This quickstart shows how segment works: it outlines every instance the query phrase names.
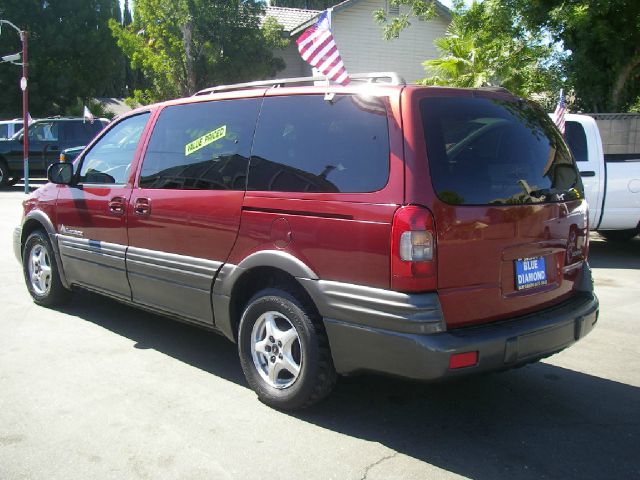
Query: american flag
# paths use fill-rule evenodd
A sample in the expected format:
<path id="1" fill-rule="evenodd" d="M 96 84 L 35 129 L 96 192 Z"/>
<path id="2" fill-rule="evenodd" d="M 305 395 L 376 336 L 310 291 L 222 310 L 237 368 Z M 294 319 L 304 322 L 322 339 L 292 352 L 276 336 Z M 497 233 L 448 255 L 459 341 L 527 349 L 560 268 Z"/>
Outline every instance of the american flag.
<path id="1" fill-rule="evenodd" d="M 564 136 L 565 133 L 565 116 L 566 110 L 565 99 L 564 94 L 561 88 L 559 100 L 553 115 L 553 120 L 557 127 Z"/>
<path id="2" fill-rule="evenodd" d="M 302 58 L 330 80 L 343 85 L 347 85 L 350 81 L 331 31 L 330 10 L 326 10 L 321 14 L 316 23 L 303 32 L 296 42 Z"/>

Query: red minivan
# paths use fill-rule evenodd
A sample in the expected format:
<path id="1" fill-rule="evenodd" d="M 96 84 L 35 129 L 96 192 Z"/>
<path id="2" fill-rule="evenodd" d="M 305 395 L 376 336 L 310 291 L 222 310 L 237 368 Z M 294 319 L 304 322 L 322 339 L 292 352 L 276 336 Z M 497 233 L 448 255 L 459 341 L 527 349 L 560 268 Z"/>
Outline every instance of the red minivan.
<path id="1" fill-rule="evenodd" d="M 385 84 L 373 74 L 355 78 L 350 86 L 313 86 L 314 79 L 273 80 L 206 89 L 191 97 L 140 108 L 114 121 L 74 162 L 51 165 L 48 183 L 24 201 L 24 219 L 14 235 L 15 252 L 23 265 L 27 287 L 36 303 L 48 306 L 67 301 L 73 288 L 84 288 L 157 313 L 214 330 L 237 342 L 244 375 L 261 400 L 276 408 L 293 409 L 312 405 L 330 392 L 338 375 L 370 371 L 423 380 L 433 380 L 513 367 L 556 353 L 588 334 L 598 319 L 598 304 L 588 263 L 588 217 L 580 175 L 560 133 L 540 108 L 501 89 L 458 89 L 406 85 L 391 74 Z"/>

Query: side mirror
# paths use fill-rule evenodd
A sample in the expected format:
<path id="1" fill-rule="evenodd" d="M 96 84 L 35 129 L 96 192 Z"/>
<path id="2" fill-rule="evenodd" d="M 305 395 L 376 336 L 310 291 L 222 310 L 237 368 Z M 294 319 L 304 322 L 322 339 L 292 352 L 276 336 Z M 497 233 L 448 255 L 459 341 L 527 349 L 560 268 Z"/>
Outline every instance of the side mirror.
<path id="1" fill-rule="evenodd" d="M 47 173 L 47 177 L 50 182 L 57 184 L 70 185 L 73 179 L 73 165 L 69 163 L 54 163 L 49 166 Z"/>
<path id="2" fill-rule="evenodd" d="M 24 135 L 22 132 L 18 137 L 17 139 L 20 143 L 24 143 Z"/>

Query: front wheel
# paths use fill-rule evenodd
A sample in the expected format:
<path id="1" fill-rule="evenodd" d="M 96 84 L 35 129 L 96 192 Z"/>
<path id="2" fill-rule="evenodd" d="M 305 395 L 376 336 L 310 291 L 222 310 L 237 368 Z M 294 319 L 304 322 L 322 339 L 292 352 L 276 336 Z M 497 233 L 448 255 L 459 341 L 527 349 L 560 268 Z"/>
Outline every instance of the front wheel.
<path id="1" fill-rule="evenodd" d="M 328 395 L 334 386 L 336 378 L 327 338 L 321 319 L 310 306 L 299 300 L 294 293 L 278 288 L 262 290 L 250 300 L 243 314 L 240 324 L 238 338 L 239 355 L 243 371 L 250 386 L 264 403 L 273 407 L 285 410 L 293 410 L 310 406 Z"/>
<path id="2" fill-rule="evenodd" d="M 45 306 L 54 306 L 66 303 L 70 298 L 71 292 L 64 287 L 60 279 L 56 262 L 51 244 L 45 232 L 39 230 L 32 233 L 28 238 L 25 244 L 23 256 L 23 270 L 27 287 L 35 303 Z"/>

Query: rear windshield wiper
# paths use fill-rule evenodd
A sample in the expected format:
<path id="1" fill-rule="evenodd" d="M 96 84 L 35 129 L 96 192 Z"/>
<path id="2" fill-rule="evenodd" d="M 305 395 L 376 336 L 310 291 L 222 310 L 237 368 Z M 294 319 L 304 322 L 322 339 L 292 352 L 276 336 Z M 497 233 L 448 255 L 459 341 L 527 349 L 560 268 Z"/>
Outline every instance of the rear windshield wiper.
<path id="1" fill-rule="evenodd" d="M 575 187 L 564 190 L 553 188 L 549 188 L 533 190 L 524 179 L 520 179 L 518 182 L 525 192 L 530 196 L 534 198 L 549 202 L 558 202 L 574 200 L 582 198 L 579 192 Z"/>

